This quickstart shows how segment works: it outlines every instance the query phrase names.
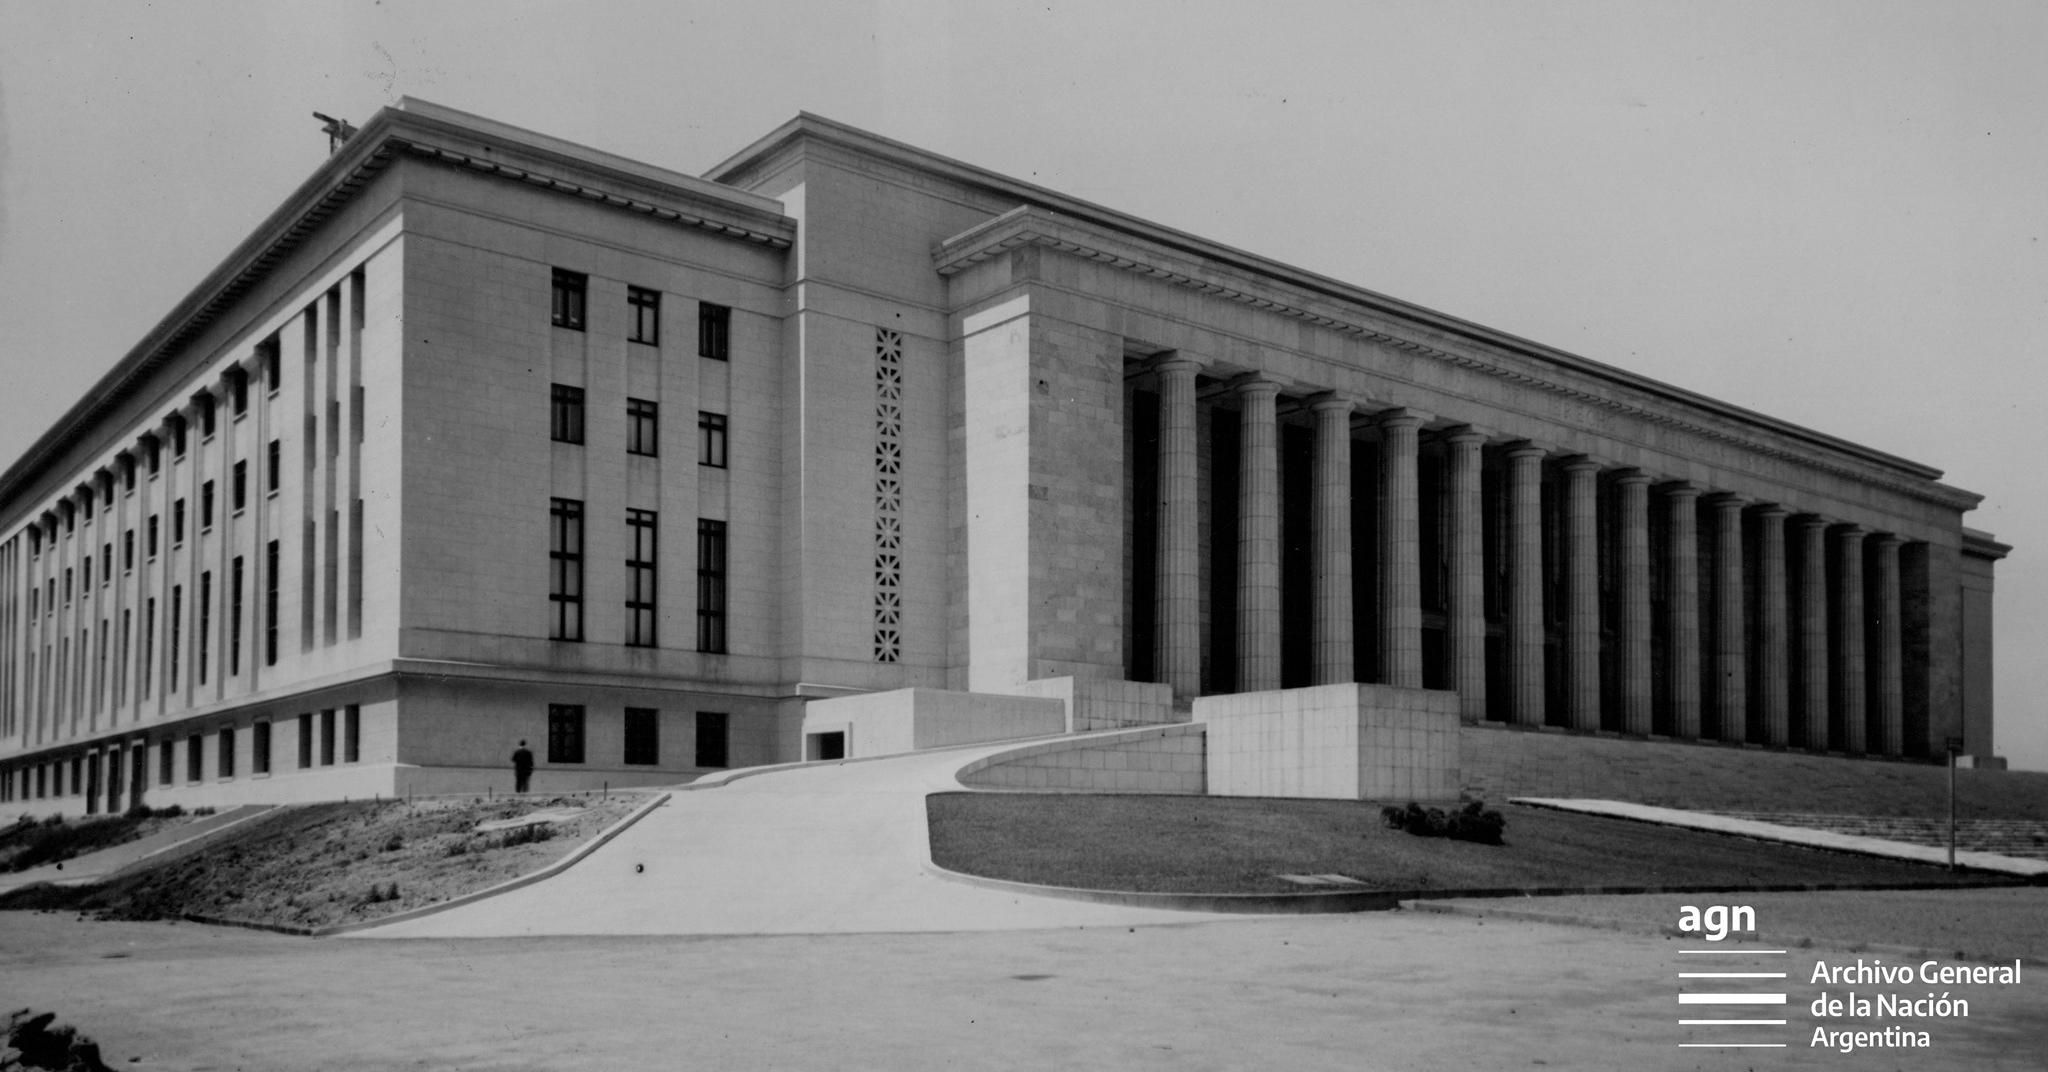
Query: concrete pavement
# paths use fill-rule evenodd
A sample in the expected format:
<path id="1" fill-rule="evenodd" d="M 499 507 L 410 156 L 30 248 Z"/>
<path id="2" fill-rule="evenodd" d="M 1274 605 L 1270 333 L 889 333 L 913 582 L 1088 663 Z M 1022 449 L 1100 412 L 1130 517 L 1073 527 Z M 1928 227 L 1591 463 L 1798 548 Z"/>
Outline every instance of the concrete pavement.
<path id="1" fill-rule="evenodd" d="M 422 938 L 566 935 L 683 935 L 914 932 L 1122 926 L 1227 919 L 1222 915 L 1084 903 L 979 888 L 928 875 L 929 845 L 924 799 L 930 792 L 958 790 L 955 772 L 977 759 L 1020 747 L 1010 743 L 796 767 L 722 780 L 720 784 L 681 792 L 575 866 L 548 880 L 471 905 L 348 935 L 353 938 Z"/>

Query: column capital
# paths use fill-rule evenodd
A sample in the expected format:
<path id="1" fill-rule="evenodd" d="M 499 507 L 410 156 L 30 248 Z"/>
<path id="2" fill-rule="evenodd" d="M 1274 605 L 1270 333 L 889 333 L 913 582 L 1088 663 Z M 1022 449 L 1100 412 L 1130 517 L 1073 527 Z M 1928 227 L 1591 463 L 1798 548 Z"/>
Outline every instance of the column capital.
<path id="1" fill-rule="evenodd" d="M 1713 505 L 1724 510 L 1731 509 L 1739 511 L 1754 502 L 1749 498 L 1733 492 L 1713 493 L 1708 499 Z"/>
<path id="2" fill-rule="evenodd" d="M 1349 399 L 1341 397 L 1332 392 L 1322 392 L 1309 396 L 1306 400 L 1306 407 L 1314 413 L 1334 412 L 1348 414 L 1356 408 L 1356 403 Z"/>
<path id="3" fill-rule="evenodd" d="M 1804 529 L 1811 530 L 1815 529 L 1824 530 L 1835 524 L 1832 520 L 1822 515 L 1809 513 L 1796 515 L 1792 523 Z"/>
<path id="4" fill-rule="evenodd" d="M 1624 486 L 1647 486 L 1654 482 L 1654 478 L 1649 474 L 1637 469 L 1620 470 L 1614 480 L 1616 484 Z"/>
<path id="5" fill-rule="evenodd" d="M 1520 441 L 1509 444 L 1503 452 L 1503 456 L 1510 459 L 1514 459 L 1530 457 L 1541 458 L 1547 456 L 1548 452 L 1543 448 L 1527 441 Z"/>
<path id="6" fill-rule="evenodd" d="M 1205 363 L 1195 358 L 1178 353 L 1170 353 L 1152 359 L 1147 363 L 1151 371 L 1164 372 L 1181 372 L 1186 371 L 1197 372 L 1206 367 Z"/>
<path id="7" fill-rule="evenodd" d="M 1242 395 L 1252 396 L 1262 394 L 1276 398 L 1282 387 L 1281 382 L 1258 373 L 1246 373 L 1231 380 L 1228 385 L 1232 392 Z"/>
<path id="8" fill-rule="evenodd" d="M 1567 473 L 1585 472 L 1589 471 L 1596 472 L 1603 468 L 1599 462 L 1587 456 L 1580 455 L 1567 458 L 1560 467 Z"/>
<path id="9" fill-rule="evenodd" d="M 1876 534 L 1873 542 L 1881 549 L 1892 549 L 1903 545 L 1906 541 L 1901 537 L 1889 532 Z"/>
<path id="10" fill-rule="evenodd" d="M 1397 428 L 1404 427 L 1418 429 L 1428 420 L 1428 415 L 1416 410 L 1399 407 L 1376 412 L 1369 417 L 1373 422 L 1384 428 Z"/>
<path id="11" fill-rule="evenodd" d="M 1691 498 L 1696 499 L 1708 491 L 1704 486 L 1688 480 L 1671 481 L 1663 486 L 1667 496 L 1674 498 Z"/>
<path id="12" fill-rule="evenodd" d="M 1791 516 L 1792 512 L 1788 508 L 1776 503 L 1765 503 L 1760 505 L 1757 513 L 1760 518 L 1778 520 L 1782 520 Z"/>
<path id="13" fill-rule="evenodd" d="M 1475 443 L 1483 445 L 1490 438 L 1487 433 L 1471 425 L 1462 425 L 1451 428 L 1444 433 L 1440 437 L 1443 442 L 1454 444 Z"/>

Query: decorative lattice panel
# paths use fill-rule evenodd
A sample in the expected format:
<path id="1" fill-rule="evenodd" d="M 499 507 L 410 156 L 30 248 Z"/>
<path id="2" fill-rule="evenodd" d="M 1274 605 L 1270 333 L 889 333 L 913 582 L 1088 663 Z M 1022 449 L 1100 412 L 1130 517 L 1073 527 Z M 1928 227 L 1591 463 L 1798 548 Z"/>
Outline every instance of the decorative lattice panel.
<path id="1" fill-rule="evenodd" d="M 874 647 L 876 661 L 894 663 L 901 659 L 902 579 L 902 333 L 878 327 L 876 334 L 875 572 Z"/>

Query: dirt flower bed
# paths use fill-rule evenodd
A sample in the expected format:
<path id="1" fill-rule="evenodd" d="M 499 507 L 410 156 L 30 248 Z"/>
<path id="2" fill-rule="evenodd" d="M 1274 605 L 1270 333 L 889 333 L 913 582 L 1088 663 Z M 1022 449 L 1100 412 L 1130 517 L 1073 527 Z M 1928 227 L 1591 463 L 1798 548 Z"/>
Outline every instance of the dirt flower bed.
<path id="1" fill-rule="evenodd" d="M 608 798 L 567 796 L 409 803 L 398 801 L 330 803 L 278 809 L 200 851 L 103 884 L 72 888 L 33 886 L 0 898 L 0 908 L 57 908 L 93 912 L 106 919 L 160 919 L 194 915 L 313 928 L 373 919 L 470 893 L 547 866 L 648 800 L 644 794 L 615 793 Z M 553 822 L 479 832 L 477 825 L 547 813 L 576 813 Z"/>
<path id="2" fill-rule="evenodd" d="M 147 837 L 169 827 L 186 824 L 213 811 L 189 812 L 176 808 L 159 811 L 145 808 L 114 816 L 64 818 L 54 815 L 46 819 L 24 818 L 0 828 L 0 872 L 22 870 L 50 863 L 58 863 L 89 853 Z"/>

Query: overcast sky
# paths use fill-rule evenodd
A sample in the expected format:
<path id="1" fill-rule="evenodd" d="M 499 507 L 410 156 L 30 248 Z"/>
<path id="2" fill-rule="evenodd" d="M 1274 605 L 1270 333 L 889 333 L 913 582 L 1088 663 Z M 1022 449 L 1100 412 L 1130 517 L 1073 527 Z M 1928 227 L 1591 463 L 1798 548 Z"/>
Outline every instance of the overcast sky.
<path id="1" fill-rule="evenodd" d="M 2048 323 L 2048 5 L 2033 3 L 1106 3 L 411 3 L 0 4 L 0 465 L 12 460 L 326 157 L 314 110 L 359 121 L 408 94 L 687 172 L 700 172 L 803 109 L 1935 466 L 1987 501 L 1965 521 L 2019 547 L 1998 571 L 1998 745 L 2018 765 L 2048 770 L 2048 507 L 2042 361 Z"/>

